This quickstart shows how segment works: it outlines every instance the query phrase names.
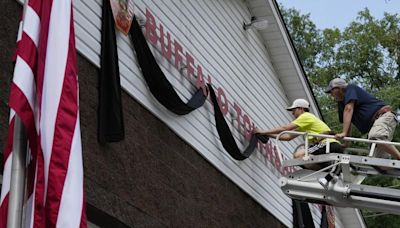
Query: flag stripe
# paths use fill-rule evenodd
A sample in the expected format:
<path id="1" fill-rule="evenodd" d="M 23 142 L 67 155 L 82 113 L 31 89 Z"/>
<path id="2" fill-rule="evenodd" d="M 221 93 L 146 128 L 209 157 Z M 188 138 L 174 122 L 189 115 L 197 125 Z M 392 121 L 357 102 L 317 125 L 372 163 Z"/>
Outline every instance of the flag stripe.
<path id="1" fill-rule="evenodd" d="M 43 3 L 39 0 L 27 0 L 28 2 L 28 7 L 33 9 L 32 10 L 37 14 L 37 15 L 40 15 L 42 4 Z M 39 16 L 39 20 L 40 20 L 40 16 Z M 26 21 L 26 19 L 23 20 Z"/>
<path id="2" fill-rule="evenodd" d="M 44 201 L 45 201 L 44 184 L 45 186 L 44 179 L 44 163 L 43 154 L 40 149 L 38 152 L 34 161 L 36 165 L 35 168 L 34 184 L 33 195 L 33 202 L 34 202 L 32 210 L 33 218 L 32 217 L 33 223 L 33 227 L 45 227 L 45 223 L 46 219 Z"/>
<path id="3" fill-rule="evenodd" d="M 33 110 L 35 99 L 34 95 L 36 91 L 34 79 L 34 76 L 31 69 L 27 63 L 19 56 L 17 56 L 16 65 L 16 67 L 14 73 L 13 81 L 14 85 L 12 86 L 15 86 L 22 91 L 22 96 L 26 97 L 30 107 L 30 110 Z M 19 101 L 15 101 L 12 103 L 22 103 Z"/>
<path id="4" fill-rule="evenodd" d="M 23 208 L 25 215 L 25 221 L 23 221 L 24 227 L 28 228 L 31 227 L 32 227 L 33 223 L 33 209 L 32 211 L 33 205 L 33 194 L 30 194 L 30 196 L 27 200 L 26 204 L 24 206 L 24 210 Z"/>
<path id="5" fill-rule="evenodd" d="M 21 20 L 19 24 L 19 27 L 17 37 L 17 45 L 18 43 L 22 38 L 22 32 L 23 34 L 22 25 L 23 25 L 22 20 Z"/>
<path id="6" fill-rule="evenodd" d="M 36 84 L 37 92 L 36 97 L 39 102 L 38 106 L 41 108 L 42 93 L 43 85 L 43 80 L 46 60 L 48 36 L 48 30 L 50 14 L 51 4 L 52 6 L 52 1 L 50 0 L 44 0 L 42 1 L 38 0 L 34 0 L 35 2 L 37 1 L 41 3 L 41 8 L 40 21 L 41 19 L 40 28 L 40 35 L 39 37 L 40 41 L 38 47 L 38 52 L 37 59 L 38 57 L 37 65 L 37 69 L 35 77 L 36 79 Z M 38 118 L 42 118 L 40 113 L 40 117 Z"/>
<path id="7" fill-rule="evenodd" d="M 48 51 L 47 56 L 53 56 L 58 54 L 59 58 L 56 58 L 57 62 L 53 62 L 54 58 L 49 59 L 52 63 L 45 63 L 50 68 L 46 68 L 43 97 L 47 97 L 46 94 L 48 87 L 45 83 L 52 83 L 52 94 L 60 94 L 59 99 L 49 100 L 49 105 L 57 104 L 58 108 L 54 114 L 56 115 L 55 123 L 52 122 L 47 124 L 55 128 L 48 129 L 54 135 L 48 173 L 48 185 L 47 194 L 55 197 L 48 197 L 46 203 L 46 209 L 48 214 L 51 212 L 48 223 L 49 227 L 55 227 L 57 223 L 57 217 L 61 201 L 62 194 L 69 194 L 63 191 L 64 184 L 68 169 L 71 148 L 77 120 L 77 87 L 75 63 L 75 52 L 71 52 L 70 45 L 74 47 L 74 39 L 70 39 L 73 34 L 70 35 L 73 31 L 62 29 L 72 25 L 71 20 L 71 14 L 70 1 L 54 1 L 52 11 L 62 15 L 60 18 L 59 14 L 56 22 L 52 17 L 50 19 Z M 57 69 L 66 69 L 63 73 Z M 51 78 L 46 74 L 50 71 Z M 46 102 L 42 102 L 43 109 Z M 53 81 L 49 79 L 57 79 Z"/>
<path id="8" fill-rule="evenodd" d="M 7 194 L 1 196 L 0 202 L 2 203 L 6 196 L 7 196 L 10 189 L 10 185 L 11 181 L 10 179 L 11 169 L 12 158 L 12 154 L 11 152 L 8 158 L 4 164 L 3 180 L 2 185 L 2 192 L 8 193 Z"/>
<path id="9" fill-rule="evenodd" d="M 23 25 L 23 32 L 30 37 L 35 44 L 36 48 L 38 45 L 39 39 L 40 23 L 40 19 L 36 10 L 35 9 L 29 6 L 27 8 L 25 17 Z"/>
<path id="10" fill-rule="evenodd" d="M 57 222 L 57 226 L 64 227 L 68 226 L 71 227 L 79 227 L 81 222 L 82 206 L 83 208 L 82 200 L 76 200 L 79 199 L 83 199 L 83 188 L 76 188 L 75 185 L 83 186 L 83 179 L 78 177 L 83 175 L 83 166 L 74 166 L 74 164 L 82 163 L 82 156 L 79 152 L 81 143 L 80 136 L 79 119 L 78 119 L 72 143 L 70 158 L 70 167 L 68 168 L 62 195 L 61 204 L 59 210 Z"/>
<path id="11" fill-rule="evenodd" d="M 46 219 L 44 201 L 45 203 L 45 191 L 44 162 L 41 143 L 40 134 L 40 121 L 41 115 L 40 111 L 41 101 L 41 95 L 43 74 L 47 41 L 47 35 L 46 24 L 43 23 L 43 18 L 46 18 L 46 5 L 48 4 L 43 1 L 39 0 L 29 0 L 29 4 L 39 16 L 40 22 L 40 33 L 38 34 L 39 40 L 37 47 L 37 53 L 36 58 L 37 58 L 35 75 L 36 87 L 36 99 L 37 103 L 35 108 L 36 118 L 35 118 L 38 123 L 38 143 L 40 146 L 33 157 L 34 166 L 30 167 L 35 171 L 35 175 L 30 175 L 28 181 L 33 182 L 32 197 L 33 204 L 31 209 L 30 207 L 32 217 L 31 220 L 32 227 L 44 227 Z"/>
<path id="12" fill-rule="evenodd" d="M 53 7 L 46 8 L 49 12 L 49 18 L 42 18 L 42 24 L 47 24 L 48 28 L 41 27 L 43 29 L 48 30 L 48 34 L 46 31 L 47 46 L 43 79 L 41 106 L 40 129 L 42 150 L 45 164 L 44 168 L 45 182 L 45 198 L 46 198 L 48 182 L 50 159 L 52 155 L 52 150 L 57 148 L 53 147 L 53 143 L 62 143 L 54 140 L 55 128 L 56 120 L 59 109 L 60 102 L 63 84 L 64 82 L 64 72 L 59 69 L 65 69 L 66 59 L 68 48 L 68 39 L 69 34 L 65 34 L 65 18 L 61 16 L 55 19 L 52 18 L 58 16 L 63 13 L 57 11 L 55 14 L 51 14 L 50 12 Z M 61 1 L 50 1 L 48 2 L 57 3 Z M 67 24 L 67 25 L 69 29 L 69 24 Z M 69 143 L 68 141 L 63 143 Z"/>
<path id="13" fill-rule="evenodd" d="M 1 203 L 0 208 L 0 228 L 6 228 L 7 222 L 8 207 L 9 197 L 9 193 L 7 193 L 4 199 Z"/>
<path id="14" fill-rule="evenodd" d="M 37 48 L 31 38 L 25 33 L 22 34 L 22 40 L 18 43 L 19 47 L 20 47 L 18 52 L 17 55 L 25 61 L 27 65 L 31 68 L 31 72 L 36 72 L 37 52 Z M 25 51 L 21 51 L 22 48 Z"/>
<path id="15" fill-rule="evenodd" d="M 12 109 L 10 109 L 10 114 L 9 123 L 10 125 L 13 120 L 15 115 L 15 111 Z"/>
<path id="16" fill-rule="evenodd" d="M 20 117 L 22 122 L 26 129 L 27 135 L 30 140 L 30 144 L 29 144 L 31 148 L 37 145 L 35 140 L 36 136 L 36 132 L 34 124 L 35 124 L 34 119 L 34 115 L 28 101 L 28 99 L 16 84 L 12 83 L 11 86 L 10 93 L 10 97 L 13 97 L 13 99 L 10 99 L 9 104 L 10 107 L 15 110 L 19 110 L 18 112 L 18 116 Z M 9 143 L 12 144 L 12 141 Z"/>
<path id="17" fill-rule="evenodd" d="M 74 97 L 75 101 L 74 103 L 76 110 L 74 131 L 72 140 L 69 166 L 67 173 L 62 197 L 61 204 L 57 226 L 62 226 L 69 223 L 71 227 L 76 227 L 81 226 L 86 227 L 86 218 L 84 208 L 84 193 L 83 188 L 76 188 L 75 185 L 84 186 L 82 175 L 83 177 L 83 165 L 80 123 L 78 103 L 79 99 L 79 90 L 77 77 L 73 77 L 71 81 L 74 83 L 71 86 L 75 87 L 74 92 Z M 70 31 L 69 42 L 70 46 L 68 54 L 66 73 L 77 75 L 76 62 L 76 53 L 75 49 L 70 47 L 75 47 L 75 39 L 73 14 L 71 6 L 70 27 Z"/>

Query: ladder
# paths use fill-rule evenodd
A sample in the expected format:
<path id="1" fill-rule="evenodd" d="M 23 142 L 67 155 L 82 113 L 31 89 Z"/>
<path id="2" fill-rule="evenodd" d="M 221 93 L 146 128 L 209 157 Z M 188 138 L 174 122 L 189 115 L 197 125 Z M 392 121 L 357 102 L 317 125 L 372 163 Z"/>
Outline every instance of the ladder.
<path id="1" fill-rule="evenodd" d="M 363 185 L 362 182 L 367 176 L 376 175 L 383 175 L 396 177 L 400 177 L 400 161 L 373 157 L 376 145 L 381 144 L 388 144 L 400 146 L 400 143 L 347 137 L 342 140 L 357 142 L 363 142 L 371 144 L 368 156 L 330 153 L 330 149 L 329 142 L 327 142 L 326 150 L 327 154 L 317 155 L 309 155 L 307 150 L 309 145 L 308 140 L 309 136 L 324 138 L 335 138 L 331 135 L 316 134 L 293 131 L 284 131 L 277 136 L 276 141 L 278 156 L 283 167 L 296 166 L 323 163 L 328 162 L 329 166 L 317 170 L 299 169 L 280 178 L 279 184 L 283 192 L 291 198 L 301 200 L 306 202 L 330 205 L 337 207 L 364 208 L 377 211 L 400 215 L 400 190 L 391 188 Z M 284 160 L 281 150 L 281 143 L 280 138 L 283 134 L 302 135 L 305 141 L 305 155 L 303 158 Z"/>

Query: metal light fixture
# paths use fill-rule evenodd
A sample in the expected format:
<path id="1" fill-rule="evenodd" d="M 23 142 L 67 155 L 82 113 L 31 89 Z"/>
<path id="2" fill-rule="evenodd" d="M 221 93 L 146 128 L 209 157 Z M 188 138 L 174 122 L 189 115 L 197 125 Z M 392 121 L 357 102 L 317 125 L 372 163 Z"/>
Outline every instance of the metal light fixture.
<path id="1" fill-rule="evenodd" d="M 251 22 L 249 23 L 243 22 L 243 29 L 246 30 L 250 28 L 254 28 L 258 30 L 262 30 L 268 27 L 268 20 L 266 19 L 261 18 L 257 18 L 253 16 L 252 18 L 251 16 Z"/>

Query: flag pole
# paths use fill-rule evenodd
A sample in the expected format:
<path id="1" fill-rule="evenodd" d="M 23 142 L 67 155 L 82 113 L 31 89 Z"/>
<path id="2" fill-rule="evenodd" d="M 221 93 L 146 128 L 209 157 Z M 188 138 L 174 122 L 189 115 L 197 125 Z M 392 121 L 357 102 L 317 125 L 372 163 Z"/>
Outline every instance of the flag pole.
<path id="1" fill-rule="evenodd" d="M 8 211 L 7 228 L 16 228 L 22 227 L 23 201 L 25 189 L 25 178 L 26 156 L 27 144 L 26 135 L 24 127 L 20 118 L 16 115 L 15 117 L 13 142 L 12 163 L 11 176 L 11 180 Z"/>
<path id="2" fill-rule="evenodd" d="M 8 209 L 7 228 L 17 228 L 22 227 L 23 207 L 23 201 L 25 192 L 26 166 L 27 144 L 27 139 L 25 129 L 19 116 L 16 114 L 15 116 L 13 141 L 12 158 L 11 178 Z M 25 18 L 28 2 L 28 0 L 24 0 L 23 11 L 23 18 Z M 24 20 L 22 20 L 21 25 L 20 31 L 22 35 L 23 29 Z"/>

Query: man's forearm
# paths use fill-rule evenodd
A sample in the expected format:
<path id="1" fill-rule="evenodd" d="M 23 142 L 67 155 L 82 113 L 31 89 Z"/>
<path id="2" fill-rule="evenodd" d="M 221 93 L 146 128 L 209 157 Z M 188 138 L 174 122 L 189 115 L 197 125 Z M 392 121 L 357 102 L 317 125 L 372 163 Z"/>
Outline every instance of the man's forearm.
<path id="1" fill-rule="evenodd" d="M 266 130 L 261 132 L 261 134 L 267 135 L 278 134 L 283 131 L 284 131 L 286 130 L 282 127 L 277 127 L 272 129 Z"/>
<path id="2" fill-rule="evenodd" d="M 342 133 L 345 133 L 347 135 L 349 134 L 351 121 L 352 113 L 346 112 L 344 114 L 343 122 L 343 126 Z"/>
<path id="3" fill-rule="evenodd" d="M 354 107 L 354 103 L 348 103 L 345 107 L 343 115 L 343 126 L 342 133 L 346 134 L 346 136 L 350 133 L 351 125 L 351 121 L 353 113 Z"/>

